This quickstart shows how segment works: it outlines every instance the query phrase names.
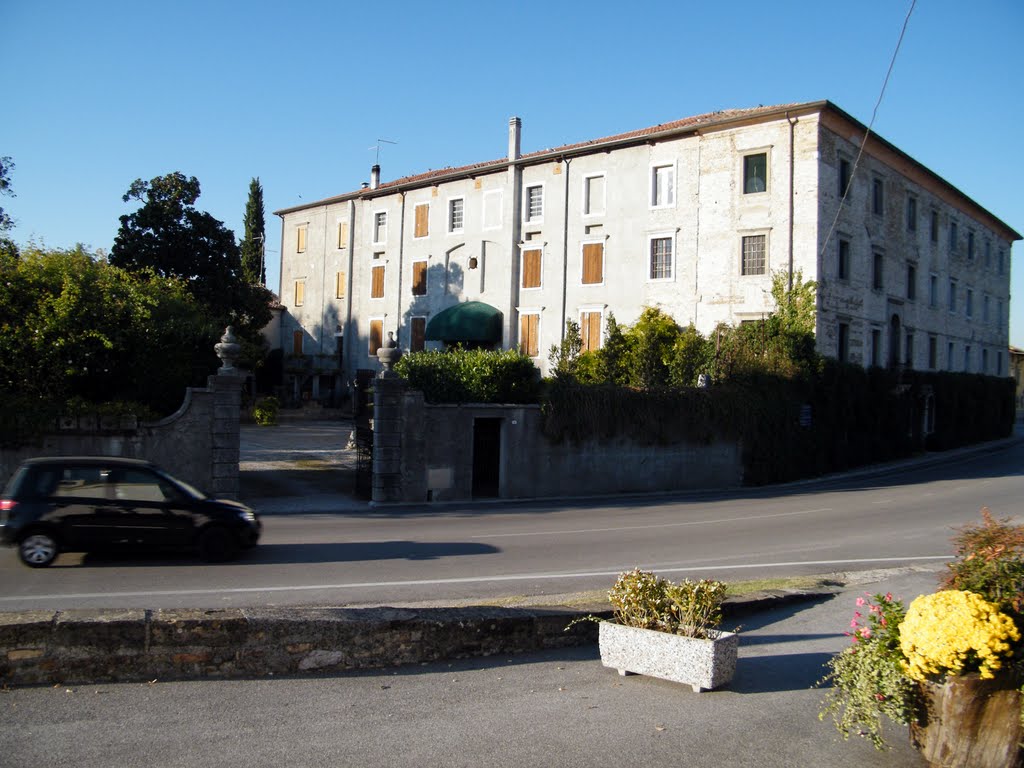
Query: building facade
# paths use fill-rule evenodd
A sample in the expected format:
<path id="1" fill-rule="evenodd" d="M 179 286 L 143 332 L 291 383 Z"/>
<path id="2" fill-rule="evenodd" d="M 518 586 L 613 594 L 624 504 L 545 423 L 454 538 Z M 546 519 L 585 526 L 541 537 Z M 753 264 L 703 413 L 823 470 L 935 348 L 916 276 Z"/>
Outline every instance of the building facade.
<path id="1" fill-rule="evenodd" d="M 275 212 L 282 218 L 281 269 L 282 343 L 296 387 L 317 398 L 351 380 L 358 369 L 377 369 L 376 351 L 390 334 L 405 351 L 443 346 L 461 304 L 491 311 L 486 337 L 465 340 L 523 350 L 545 370 L 550 347 L 562 341 L 566 319 L 580 323 L 585 349 L 600 348 L 609 313 L 628 326 L 650 305 L 707 335 L 719 324 L 759 320 L 772 311 L 771 274 L 781 271 L 818 282 L 817 346 L 822 354 L 857 363 L 1008 375 L 1010 245 L 1022 236 L 962 193 L 828 101 L 717 112 L 597 140 L 522 155 L 520 120 L 510 120 L 507 158 L 382 182 L 378 166 L 360 190 Z"/>

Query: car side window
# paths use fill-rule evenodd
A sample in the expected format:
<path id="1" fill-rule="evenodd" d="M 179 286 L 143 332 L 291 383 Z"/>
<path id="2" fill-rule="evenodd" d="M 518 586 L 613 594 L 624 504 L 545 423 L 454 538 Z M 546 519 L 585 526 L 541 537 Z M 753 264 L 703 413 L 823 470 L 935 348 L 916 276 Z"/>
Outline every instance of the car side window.
<path id="1" fill-rule="evenodd" d="M 63 468 L 52 494 L 55 497 L 66 497 L 100 499 L 108 499 L 106 478 L 107 471 L 97 467 L 82 467 L 70 466 Z"/>
<path id="2" fill-rule="evenodd" d="M 151 502 L 163 502 L 167 500 L 159 478 L 152 473 L 142 470 L 120 470 L 112 473 L 112 484 L 115 498 L 119 500 Z"/>

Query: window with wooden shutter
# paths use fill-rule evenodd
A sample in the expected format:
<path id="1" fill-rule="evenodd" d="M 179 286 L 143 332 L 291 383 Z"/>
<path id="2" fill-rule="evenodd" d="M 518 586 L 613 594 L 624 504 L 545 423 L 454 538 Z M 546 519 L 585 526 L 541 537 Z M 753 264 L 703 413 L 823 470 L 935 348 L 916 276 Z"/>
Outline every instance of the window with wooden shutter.
<path id="1" fill-rule="evenodd" d="M 601 333 L 602 325 L 602 313 L 598 311 L 592 311 L 590 312 L 581 312 L 581 319 L 580 328 L 582 343 L 582 351 L 594 351 L 600 349 L 602 337 Z"/>
<path id="2" fill-rule="evenodd" d="M 376 320 L 370 320 L 369 347 L 369 355 L 376 356 L 382 345 L 383 325 L 383 320 L 378 319 Z"/>
<path id="3" fill-rule="evenodd" d="M 426 317 L 411 317 L 411 329 L 410 352 L 417 352 L 425 350 L 425 339 Z"/>
<path id="4" fill-rule="evenodd" d="M 348 244 L 348 222 L 338 222 L 338 241 L 337 246 L 340 250 L 346 248 Z"/>
<path id="5" fill-rule="evenodd" d="M 293 333 L 293 354 L 300 356 L 303 354 L 303 339 L 304 335 L 302 330 L 295 330 Z"/>
<path id="6" fill-rule="evenodd" d="M 296 248 L 297 252 L 303 252 L 306 250 L 307 230 L 307 226 L 303 225 L 298 227 L 296 231 L 297 235 L 296 244 Z"/>
<path id="7" fill-rule="evenodd" d="M 542 253 L 541 249 L 531 249 L 522 251 L 522 288 L 537 288 L 541 286 L 541 271 Z"/>
<path id="8" fill-rule="evenodd" d="M 429 215 L 429 203 L 424 203 L 415 206 L 414 238 L 420 238 L 428 236 L 429 232 L 429 225 L 428 221 Z"/>
<path id="9" fill-rule="evenodd" d="M 520 339 L 520 349 L 521 353 L 529 357 L 537 357 L 539 353 L 539 340 L 538 336 L 539 326 L 539 314 L 521 314 Z"/>
<path id="10" fill-rule="evenodd" d="M 412 295 L 417 296 L 424 296 L 427 292 L 427 266 L 428 262 L 424 260 L 412 262 Z"/>
<path id="11" fill-rule="evenodd" d="M 302 306 L 304 302 L 304 286 L 305 288 L 304 280 L 296 280 L 294 284 L 294 307 Z"/>
<path id="12" fill-rule="evenodd" d="M 604 243 L 587 243 L 583 245 L 582 284 L 599 284 L 603 282 L 603 263 Z"/>
<path id="13" fill-rule="evenodd" d="M 385 266 L 373 266 L 371 272 L 372 276 L 371 287 L 371 298 L 384 298 L 384 290 Z"/>
<path id="14" fill-rule="evenodd" d="M 344 298 L 346 290 L 346 273 L 342 271 L 336 272 L 336 298 Z"/>

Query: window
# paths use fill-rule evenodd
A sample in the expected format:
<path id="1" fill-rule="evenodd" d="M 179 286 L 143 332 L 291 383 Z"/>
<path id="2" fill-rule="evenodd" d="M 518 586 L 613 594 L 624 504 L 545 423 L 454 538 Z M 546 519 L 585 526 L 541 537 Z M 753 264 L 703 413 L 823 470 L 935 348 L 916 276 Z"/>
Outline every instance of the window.
<path id="1" fill-rule="evenodd" d="M 871 347 L 870 352 L 871 354 L 870 365 L 881 367 L 883 363 L 881 348 L 881 342 L 882 334 L 881 330 L 876 328 L 871 330 Z"/>
<path id="2" fill-rule="evenodd" d="M 374 214 L 373 225 L 373 242 L 378 243 L 385 242 L 387 237 L 387 212 L 378 212 Z"/>
<path id="3" fill-rule="evenodd" d="M 526 198 L 525 213 L 525 221 L 530 222 L 540 222 L 543 218 L 543 185 L 534 185 L 526 188 L 525 193 Z"/>
<path id="4" fill-rule="evenodd" d="M 907 367 L 912 369 L 914 366 L 914 335 L 912 331 L 907 331 L 905 338 L 905 364 Z"/>
<path id="5" fill-rule="evenodd" d="M 342 271 L 336 273 L 335 297 L 339 299 L 344 298 L 346 294 L 346 290 L 347 286 L 346 281 L 346 273 Z"/>
<path id="6" fill-rule="evenodd" d="M 958 245 L 958 227 L 956 222 L 950 222 L 949 233 L 949 251 L 956 253 Z"/>
<path id="7" fill-rule="evenodd" d="M 602 241 L 598 243 L 584 243 L 582 247 L 582 284 L 600 284 L 604 282 L 603 269 L 603 265 L 604 245 Z"/>
<path id="8" fill-rule="evenodd" d="M 875 177 L 872 183 L 872 212 L 877 215 L 883 215 L 884 211 L 884 184 L 881 178 Z"/>
<path id="9" fill-rule="evenodd" d="M 414 206 L 414 238 L 423 238 L 429 236 L 429 203 L 421 203 Z"/>
<path id="10" fill-rule="evenodd" d="M 963 366 L 963 372 L 970 372 L 971 354 L 971 349 L 970 345 L 965 345 L 964 351 Z"/>
<path id="11" fill-rule="evenodd" d="M 988 324 L 990 321 L 990 298 L 987 294 L 983 296 L 983 306 L 982 319 L 984 323 Z"/>
<path id="12" fill-rule="evenodd" d="M 766 235 L 742 236 L 742 252 L 741 275 L 765 275 L 767 270 L 766 247 Z"/>
<path id="13" fill-rule="evenodd" d="M 973 318 L 973 289 L 969 287 L 966 290 L 965 313 L 967 318 Z"/>
<path id="14" fill-rule="evenodd" d="M 304 334 L 302 330 L 295 330 L 292 335 L 293 339 L 293 347 L 292 354 L 298 356 L 303 356 L 303 350 Z"/>
<path id="15" fill-rule="evenodd" d="M 850 161 L 844 158 L 840 158 L 838 170 L 838 193 L 841 199 L 846 196 L 851 179 L 852 170 Z"/>
<path id="16" fill-rule="evenodd" d="M 951 279 L 949 283 L 948 298 L 948 306 L 950 312 L 956 312 L 957 286 L 956 281 Z"/>
<path id="17" fill-rule="evenodd" d="M 841 362 L 848 362 L 849 356 L 849 324 L 841 321 L 838 325 L 837 352 L 837 359 Z"/>
<path id="18" fill-rule="evenodd" d="M 605 213 L 605 175 L 585 176 L 583 182 L 583 215 L 588 216 L 601 215 Z"/>
<path id="19" fill-rule="evenodd" d="M 602 329 L 603 313 L 600 311 L 585 311 L 581 313 L 580 331 L 582 340 L 582 346 L 581 351 L 594 351 L 601 348 L 602 336 Z"/>
<path id="20" fill-rule="evenodd" d="M 410 352 L 419 352 L 425 350 L 425 339 L 426 317 L 412 317 L 411 320 Z"/>
<path id="21" fill-rule="evenodd" d="M 986 269 L 991 268 L 991 240 L 986 239 L 984 243 L 984 265 Z"/>
<path id="22" fill-rule="evenodd" d="M 968 260 L 973 261 L 975 254 L 975 235 L 973 231 L 968 231 L 967 252 L 967 256 Z"/>
<path id="23" fill-rule="evenodd" d="M 448 212 L 448 231 L 454 233 L 462 232 L 464 228 L 464 198 L 456 198 L 449 201 Z"/>
<path id="24" fill-rule="evenodd" d="M 427 260 L 418 260 L 412 262 L 412 283 L 411 287 L 412 295 L 417 296 L 425 296 L 427 292 Z"/>
<path id="25" fill-rule="evenodd" d="M 673 237 L 650 237 L 649 242 L 649 280 L 670 280 L 673 276 Z"/>
<path id="26" fill-rule="evenodd" d="M 837 279 L 842 280 L 848 280 L 850 275 L 850 242 L 841 238 L 838 242 L 837 271 Z"/>
<path id="27" fill-rule="evenodd" d="M 1003 376 L 1003 359 L 1001 351 L 997 351 L 996 356 L 996 370 L 994 371 L 994 375 L 999 376 Z"/>
<path id="28" fill-rule="evenodd" d="M 294 283 L 294 306 L 298 307 L 304 305 L 304 296 L 305 284 L 304 280 L 296 280 Z"/>
<path id="29" fill-rule="evenodd" d="M 948 342 L 947 349 L 947 368 L 949 371 L 953 371 L 955 366 L 954 359 L 955 351 L 955 347 L 953 342 Z"/>
<path id="30" fill-rule="evenodd" d="M 883 284 L 884 258 L 882 253 L 876 251 L 873 252 L 872 269 L 872 286 L 873 290 L 883 290 Z"/>
<path id="31" fill-rule="evenodd" d="M 939 237 L 939 219 L 938 212 L 933 209 L 930 214 L 930 238 L 932 243 L 938 243 Z"/>
<path id="32" fill-rule="evenodd" d="M 371 298 L 384 298 L 385 274 L 385 266 L 381 265 L 371 267 Z"/>
<path id="33" fill-rule="evenodd" d="M 337 228 L 337 248 L 342 249 L 347 248 L 348 242 L 348 232 L 349 230 L 347 221 L 339 221 Z"/>
<path id="34" fill-rule="evenodd" d="M 767 153 L 757 153 L 759 154 L 746 155 L 743 159 L 743 188 L 744 194 L 753 194 L 767 191 Z"/>
<path id="35" fill-rule="evenodd" d="M 521 353 L 529 357 L 537 357 L 539 353 L 539 325 L 540 315 L 536 313 L 525 313 L 520 315 L 520 349 Z"/>
<path id="36" fill-rule="evenodd" d="M 916 232 L 917 228 L 917 198 L 908 195 L 906 205 L 907 230 L 911 232 Z"/>
<path id="37" fill-rule="evenodd" d="M 307 225 L 302 225 L 297 228 L 296 233 L 297 237 L 296 244 L 296 251 L 300 253 L 305 252 L 307 245 Z"/>
<path id="38" fill-rule="evenodd" d="M 369 341 L 368 354 L 375 357 L 382 345 L 383 329 L 383 319 L 370 319 Z"/>
<path id="39" fill-rule="evenodd" d="M 938 305 L 938 276 L 932 273 L 929 278 L 929 306 L 935 309 Z"/>
<path id="40" fill-rule="evenodd" d="M 997 314 L 996 321 L 997 327 L 1001 329 L 1003 325 L 1004 306 L 1002 300 L 997 300 Z"/>
<path id="41" fill-rule="evenodd" d="M 912 301 L 916 300 L 916 266 L 913 264 L 907 264 L 907 287 L 906 298 Z"/>
<path id="42" fill-rule="evenodd" d="M 988 350 L 983 348 L 981 351 L 981 373 L 988 373 Z"/>
<path id="43" fill-rule="evenodd" d="M 482 225 L 484 229 L 495 229 L 502 227 L 502 209 L 503 195 L 501 190 L 491 190 L 483 194 L 483 218 Z"/>
<path id="44" fill-rule="evenodd" d="M 1000 275 L 1004 274 L 1005 266 L 1005 252 L 1001 250 L 998 252 L 997 265 L 997 270 Z"/>
<path id="45" fill-rule="evenodd" d="M 928 358 L 927 365 L 930 370 L 935 370 L 937 367 L 937 337 L 931 334 L 928 338 Z"/>
<path id="46" fill-rule="evenodd" d="M 538 248 L 524 249 L 522 255 L 522 288 L 537 288 L 541 287 L 542 264 L 542 250 Z"/>
<path id="47" fill-rule="evenodd" d="M 675 170 L 674 165 L 664 165 L 651 168 L 651 193 L 650 204 L 652 208 L 674 206 L 674 180 Z"/>

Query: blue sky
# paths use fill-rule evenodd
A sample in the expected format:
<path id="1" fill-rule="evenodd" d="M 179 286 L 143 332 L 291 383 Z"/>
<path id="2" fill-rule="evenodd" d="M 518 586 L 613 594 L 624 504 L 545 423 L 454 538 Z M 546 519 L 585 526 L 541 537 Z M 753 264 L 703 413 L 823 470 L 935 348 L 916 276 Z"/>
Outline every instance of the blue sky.
<path id="1" fill-rule="evenodd" d="M 502 157 L 507 148 L 507 118 L 522 117 L 524 152 L 613 134 L 719 109 L 829 99 L 864 123 L 869 121 L 911 0 L 732 2 L 495 2 L 315 1 L 283 3 L 179 0 L 165 3 L 2 0 L 0 4 L 0 67 L 4 73 L 0 154 L 13 157 L 15 198 L 0 199 L 0 205 L 16 219 L 15 241 L 110 250 L 121 216 L 134 208 L 120 199 L 132 181 L 178 171 L 198 177 L 203 191 L 198 204 L 240 235 L 249 180 L 260 177 L 267 211 L 269 287 L 277 287 L 281 224 L 271 211 L 355 189 L 369 176 L 378 137 L 398 142 L 381 146 L 382 179 Z M 1019 232 L 1024 232 L 1024 155 L 1019 146 L 1024 124 L 1024 60 L 1019 51 L 1024 30 L 1022 0 L 918 0 L 874 127 L 877 132 L 974 199 Z M 1011 343 L 1024 349 L 1024 266 L 1012 268 Z"/>

